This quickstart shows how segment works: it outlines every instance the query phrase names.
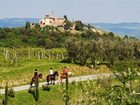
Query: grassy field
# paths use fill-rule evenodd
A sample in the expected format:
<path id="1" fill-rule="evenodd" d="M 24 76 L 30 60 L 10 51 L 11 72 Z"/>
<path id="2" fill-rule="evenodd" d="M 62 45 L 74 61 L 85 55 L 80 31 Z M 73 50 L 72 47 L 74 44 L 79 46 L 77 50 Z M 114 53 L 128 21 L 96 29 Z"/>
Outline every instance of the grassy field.
<path id="1" fill-rule="evenodd" d="M 50 92 L 46 91 L 40 89 L 40 100 L 37 102 L 35 101 L 33 95 L 28 93 L 28 91 L 17 92 L 16 95 L 16 97 L 14 98 L 9 98 L 9 102 L 8 105 L 64 105 L 63 98 L 63 97 L 60 92 L 59 90 L 59 86 L 53 86 L 52 85 L 51 90 Z M 2 99 L 2 95 L 1 97 L 0 99 Z"/>
<path id="2" fill-rule="evenodd" d="M 127 105 L 126 102 L 126 100 L 131 103 L 129 105 L 139 105 L 140 103 L 140 96 L 134 95 L 129 95 L 127 90 L 121 90 L 123 86 L 121 82 L 120 81 L 109 78 L 105 78 L 103 79 L 99 79 L 91 81 L 79 82 L 75 82 L 69 83 L 69 93 L 68 93 L 70 98 L 69 102 L 72 103 L 69 105 Z M 46 91 L 42 90 L 42 88 L 39 89 L 40 97 L 38 102 L 35 101 L 33 95 L 29 93 L 28 94 L 28 90 L 17 92 L 16 93 L 14 98 L 8 98 L 8 105 L 65 105 L 64 97 L 65 93 L 65 84 L 62 85 L 58 85 L 50 86 L 50 91 Z M 132 82 L 132 88 L 131 86 L 132 91 L 140 92 L 140 85 L 139 85 L 140 81 L 139 80 L 135 81 L 137 80 L 133 81 Z M 123 97 L 122 99 L 122 103 L 124 104 L 119 104 L 120 100 L 121 99 L 117 97 Z M 3 98 L 3 97 L 1 94 L 0 99 L 0 104 Z M 132 104 L 132 103 L 136 103 L 134 104 Z M 139 86 L 139 90 L 138 89 Z M 117 102 L 118 104 L 116 104 Z"/>
<path id="3" fill-rule="evenodd" d="M 50 91 L 46 91 L 42 90 L 42 89 L 41 87 L 39 93 L 41 94 L 39 95 L 40 97 L 38 102 L 35 101 L 33 95 L 27 92 L 29 91 L 27 90 L 19 92 L 16 92 L 16 94 L 14 98 L 9 97 L 8 100 L 9 104 L 8 102 L 8 105 L 65 105 L 64 96 L 65 92 L 64 94 L 64 88 L 65 88 L 63 84 L 63 86 L 61 85 L 57 85 L 53 86 L 50 86 L 51 90 L 50 88 Z M 71 99 L 72 101 L 75 97 L 74 96 L 76 91 L 79 91 L 74 89 L 75 87 L 75 85 L 70 85 L 70 89 L 69 91 Z M 2 103 L 3 96 L 1 94 L 0 99 L 0 103 Z"/>
<path id="4" fill-rule="evenodd" d="M 108 68 L 105 66 L 100 66 L 97 70 L 91 69 L 87 67 L 82 67 L 74 64 L 70 64 L 62 63 L 58 60 L 39 60 L 41 61 L 35 60 L 32 60 L 28 61 L 22 62 L 20 66 L 16 67 L 17 66 L 5 67 L 0 67 L 0 75 L 1 73 L 0 78 L 0 87 L 4 87 L 5 86 L 5 82 L 8 81 L 10 86 L 20 85 L 29 83 L 31 79 L 31 78 L 33 75 L 34 69 L 37 68 L 39 73 L 42 73 L 43 75 L 43 79 L 41 80 L 45 80 L 46 76 L 49 74 L 49 70 L 51 67 L 55 70 L 57 70 L 61 72 L 64 66 L 67 66 L 69 69 L 73 74 L 73 76 L 84 75 L 100 73 L 110 72 Z"/>
<path id="5" fill-rule="evenodd" d="M 60 72 L 62 72 L 63 67 L 66 66 L 68 67 L 71 72 L 72 72 L 73 76 L 84 75 L 100 73 L 110 72 L 107 66 L 103 65 L 99 67 L 95 70 L 96 69 L 89 69 L 91 68 L 84 66 L 86 67 L 80 66 L 75 64 L 61 63 L 62 58 L 60 58 L 54 57 L 54 53 L 53 53 L 53 57 L 51 59 L 47 58 L 39 59 L 35 57 L 28 59 L 28 55 L 27 57 L 23 57 L 23 54 L 24 53 L 27 52 L 26 49 L 21 49 L 18 51 L 23 52 L 20 55 L 22 55 L 21 57 L 17 57 L 17 62 L 13 63 L 10 62 L 14 59 L 14 55 L 13 55 L 15 51 L 11 50 L 13 49 L 10 49 L 11 53 L 13 51 L 13 52 L 10 56 L 10 52 L 9 54 L 9 58 L 6 62 L 5 57 L 3 54 L 4 52 L 3 48 L 0 48 L 0 83 L 0 88 L 5 87 L 5 83 L 8 81 L 9 86 L 14 86 L 21 85 L 29 83 L 33 75 L 34 69 L 38 69 L 38 72 L 43 74 L 43 78 L 42 81 L 45 81 L 46 76 L 49 74 L 49 70 L 51 67 L 55 70 L 57 70 Z M 52 51 L 59 54 L 60 54 L 61 50 L 54 50 Z M 35 49 L 32 48 L 33 51 L 37 49 Z M 39 49 L 40 52 L 43 49 Z M 49 51 L 49 52 L 53 52 L 51 51 Z M 32 54 L 33 56 L 35 55 L 33 54 Z M 26 55 L 25 53 L 24 56 Z M 36 50 L 38 51 L 38 49 Z M 33 53 L 35 52 L 31 52 Z M 44 52 L 44 49 L 43 50 Z"/>

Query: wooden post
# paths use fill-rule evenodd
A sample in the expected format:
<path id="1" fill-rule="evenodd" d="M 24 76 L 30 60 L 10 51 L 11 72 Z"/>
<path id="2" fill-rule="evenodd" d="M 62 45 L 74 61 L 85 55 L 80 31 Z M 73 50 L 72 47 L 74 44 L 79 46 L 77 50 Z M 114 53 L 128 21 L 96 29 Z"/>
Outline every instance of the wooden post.
<path id="1" fill-rule="evenodd" d="M 67 73 L 66 80 L 66 98 L 65 102 L 67 103 L 64 104 L 68 105 L 69 101 L 69 97 L 68 93 L 69 87 L 68 86 L 69 84 L 68 79 L 68 75 Z"/>
<path id="2" fill-rule="evenodd" d="M 3 105 L 8 105 L 8 83 L 6 83 L 5 92 L 5 99 L 3 101 Z"/>
<path id="3" fill-rule="evenodd" d="M 5 49 L 5 59 L 7 62 L 8 58 L 8 49 Z"/>
<path id="4" fill-rule="evenodd" d="M 44 59 L 44 52 L 42 52 L 41 55 L 41 59 Z"/>
<path id="5" fill-rule="evenodd" d="M 63 54 L 61 54 L 63 60 L 65 58 Z"/>
<path id="6" fill-rule="evenodd" d="M 28 55 L 29 61 L 31 58 L 31 52 L 29 48 Z"/>
<path id="7" fill-rule="evenodd" d="M 35 88 L 36 86 L 35 90 L 36 89 L 35 94 L 34 98 L 35 96 L 35 99 L 36 103 L 39 99 L 39 87 L 38 89 L 39 85 L 39 78 L 37 76 L 37 81 L 35 83 Z"/>
<path id="8" fill-rule="evenodd" d="M 17 65 L 17 52 L 15 50 L 15 62 Z"/>
<path id="9" fill-rule="evenodd" d="M 40 60 L 40 52 L 38 51 L 37 57 L 38 55 L 38 60 Z"/>
<path id="10" fill-rule="evenodd" d="M 49 58 L 50 60 L 51 56 L 49 53 Z"/>

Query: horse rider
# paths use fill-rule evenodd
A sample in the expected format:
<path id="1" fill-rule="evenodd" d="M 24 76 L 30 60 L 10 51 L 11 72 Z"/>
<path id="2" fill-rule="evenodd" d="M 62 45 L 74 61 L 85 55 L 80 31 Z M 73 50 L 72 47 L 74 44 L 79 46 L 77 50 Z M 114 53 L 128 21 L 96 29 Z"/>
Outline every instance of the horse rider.
<path id="1" fill-rule="evenodd" d="M 67 77 L 68 75 L 68 71 L 69 71 L 67 67 L 64 67 L 63 70 L 63 76 Z"/>
<path id="2" fill-rule="evenodd" d="M 54 72 L 52 67 L 51 69 L 50 67 L 50 77 L 52 77 Z"/>
<path id="3" fill-rule="evenodd" d="M 34 72 L 34 76 L 35 78 L 38 74 L 38 72 L 36 68 Z"/>

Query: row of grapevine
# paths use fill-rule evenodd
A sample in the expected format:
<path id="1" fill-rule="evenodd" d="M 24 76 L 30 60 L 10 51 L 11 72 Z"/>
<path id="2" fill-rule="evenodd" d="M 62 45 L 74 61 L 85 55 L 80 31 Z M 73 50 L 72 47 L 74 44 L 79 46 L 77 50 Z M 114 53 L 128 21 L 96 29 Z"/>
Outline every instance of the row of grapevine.
<path id="1" fill-rule="evenodd" d="M 67 56 L 67 52 L 66 50 L 62 48 L 56 49 L 52 49 L 36 48 L 0 48 L 3 49 L 3 52 L 0 52 L 3 57 L 5 61 L 9 61 L 12 63 L 10 64 L 16 63 L 19 61 L 17 60 L 24 59 L 29 59 L 27 60 L 36 59 L 40 60 L 43 59 L 63 59 Z"/>

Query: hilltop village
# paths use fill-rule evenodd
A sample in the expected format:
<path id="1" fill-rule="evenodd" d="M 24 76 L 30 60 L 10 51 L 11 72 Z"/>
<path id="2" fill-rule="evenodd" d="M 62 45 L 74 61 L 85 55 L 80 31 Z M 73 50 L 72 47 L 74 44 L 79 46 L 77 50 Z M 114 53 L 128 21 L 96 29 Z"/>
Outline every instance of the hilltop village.
<path id="1" fill-rule="evenodd" d="M 52 15 L 46 15 L 41 19 L 39 20 L 38 24 L 40 28 L 50 27 L 54 27 L 54 28 L 58 29 L 58 30 L 63 32 L 66 31 L 66 30 L 71 32 L 72 33 L 82 33 L 80 32 L 86 30 L 91 29 L 93 32 L 102 34 L 104 33 L 103 30 L 97 28 L 90 25 L 91 24 L 86 24 L 79 20 L 73 21 L 75 20 L 71 21 L 69 20 L 65 14 L 63 17 L 59 17 Z M 32 23 L 30 23 L 30 27 L 33 28 L 34 28 L 36 24 Z"/>
<path id="2" fill-rule="evenodd" d="M 40 28 L 41 27 L 45 27 L 47 25 L 57 27 L 63 27 L 66 19 L 64 18 L 57 17 L 48 15 L 47 14 L 44 18 L 39 21 Z"/>

